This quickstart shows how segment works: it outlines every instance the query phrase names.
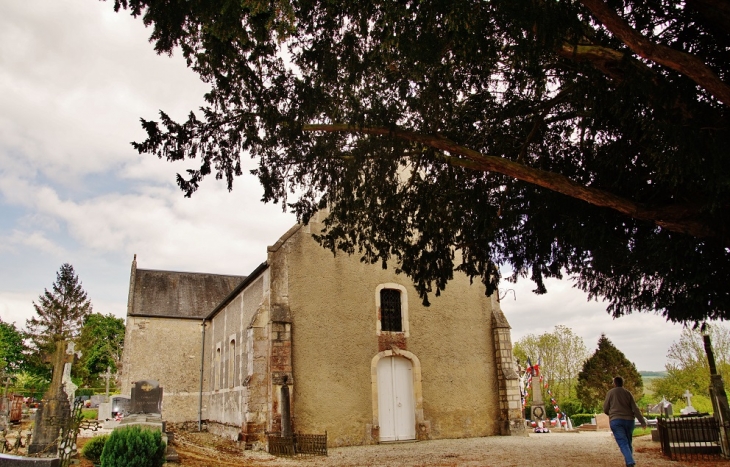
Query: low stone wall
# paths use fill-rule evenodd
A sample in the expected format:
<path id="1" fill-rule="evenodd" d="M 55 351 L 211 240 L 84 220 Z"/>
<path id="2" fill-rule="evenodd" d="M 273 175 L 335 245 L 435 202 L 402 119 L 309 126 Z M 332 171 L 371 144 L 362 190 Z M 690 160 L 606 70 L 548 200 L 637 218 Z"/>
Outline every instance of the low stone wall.
<path id="1" fill-rule="evenodd" d="M 4 454 L 0 454 L 0 464 L 4 467 L 60 467 L 61 463 L 59 458 L 44 458 L 26 457 Z"/>

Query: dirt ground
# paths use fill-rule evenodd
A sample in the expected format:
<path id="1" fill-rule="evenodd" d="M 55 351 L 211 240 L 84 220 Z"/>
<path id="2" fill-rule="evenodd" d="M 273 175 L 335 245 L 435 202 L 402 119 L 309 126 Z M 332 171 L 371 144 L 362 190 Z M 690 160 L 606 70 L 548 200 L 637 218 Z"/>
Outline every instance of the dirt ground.
<path id="1" fill-rule="evenodd" d="M 332 466 L 445 467 L 469 466 L 492 467 L 584 467 L 623 466 L 623 460 L 610 432 L 554 432 L 544 434 L 531 434 L 527 437 L 496 437 L 465 439 L 425 441 L 420 442 L 351 447 L 330 449 L 327 457 L 278 458 L 260 451 L 245 451 L 234 442 L 206 433 L 177 432 L 173 445 L 180 457 L 179 467 L 238 467 L 242 466 L 263 467 L 294 466 L 328 467 Z M 648 435 L 634 439 L 635 456 L 639 467 L 686 467 L 690 466 L 713 467 L 730 467 L 730 462 L 723 461 L 707 462 L 676 462 L 662 456 L 659 443 L 653 442 Z M 93 467 L 82 459 L 81 467 Z M 86 440 L 79 439 L 80 446 Z"/>

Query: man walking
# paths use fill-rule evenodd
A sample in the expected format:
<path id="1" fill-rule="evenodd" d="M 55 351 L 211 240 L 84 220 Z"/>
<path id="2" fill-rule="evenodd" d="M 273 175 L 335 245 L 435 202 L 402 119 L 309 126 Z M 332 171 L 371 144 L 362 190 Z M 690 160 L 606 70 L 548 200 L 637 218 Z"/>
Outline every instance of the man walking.
<path id="1" fill-rule="evenodd" d="M 604 413 L 609 416 L 611 430 L 620 449 L 625 459 L 626 466 L 635 466 L 635 461 L 633 455 L 632 439 L 635 426 L 635 417 L 640 421 L 642 428 L 646 428 L 647 424 L 636 403 L 631 393 L 623 387 L 623 378 L 617 375 L 613 380 L 614 388 L 608 391 L 604 402 L 603 409 Z"/>

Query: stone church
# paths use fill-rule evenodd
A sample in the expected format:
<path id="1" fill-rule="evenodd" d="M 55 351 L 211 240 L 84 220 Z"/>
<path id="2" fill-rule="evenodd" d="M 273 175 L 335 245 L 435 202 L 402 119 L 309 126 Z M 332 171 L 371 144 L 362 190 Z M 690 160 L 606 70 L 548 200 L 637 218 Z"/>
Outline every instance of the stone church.
<path id="1" fill-rule="evenodd" d="M 496 297 L 485 296 L 483 287 L 458 272 L 440 297 L 431 297 L 431 306 L 425 308 L 408 278 L 382 266 L 362 263 L 357 255 L 333 254 L 316 243 L 311 234 L 321 228 L 314 218 L 309 225 L 295 225 L 269 248 L 266 260 L 247 276 L 237 276 L 138 269 L 135 256 L 131 271 L 122 376 L 122 394 L 129 395 L 134 381 L 156 379 L 164 389 L 162 417 L 169 422 L 197 422 L 215 433 L 244 441 L 252 448 L 265 448 L 265 433 L 281 431 L 283 384 L 289 388 L 291 426 L 296 433 L 327 434 L 329 447 L 396 441 L 523 434 L 524 429 L 509 326 Z"/>

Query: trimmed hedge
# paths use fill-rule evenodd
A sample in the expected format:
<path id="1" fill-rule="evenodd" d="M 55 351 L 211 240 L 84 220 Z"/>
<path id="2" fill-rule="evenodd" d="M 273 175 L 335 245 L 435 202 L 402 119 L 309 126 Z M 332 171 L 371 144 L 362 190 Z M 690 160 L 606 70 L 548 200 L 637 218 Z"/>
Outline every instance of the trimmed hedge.
<path id="1" fill-rule="evenodd" d="M 574 415 L 570 416 L 572 423 L 573 427 L 577 427 L 585 423 L 590 423 L 592 419 L 597 415 L 594 414 L 572 414 Z"/>
<path id="2" fill-rule="evenodd" d="M 101 467 L 161 467 L 165 461 L 166 446 L 162 439 L 160 432 L 141 428 L 137 425 L 114 430 L 105 444 L 101 458 Z"/>
<path id="3" fill-rule="evenodd" d="M 83 456 L 95 464 L 100 464 L 102 454 L 105 444 L 109 437 L 109 435 L 101 435 L 93 438 L 86 443 L 82 449 Z"/>

